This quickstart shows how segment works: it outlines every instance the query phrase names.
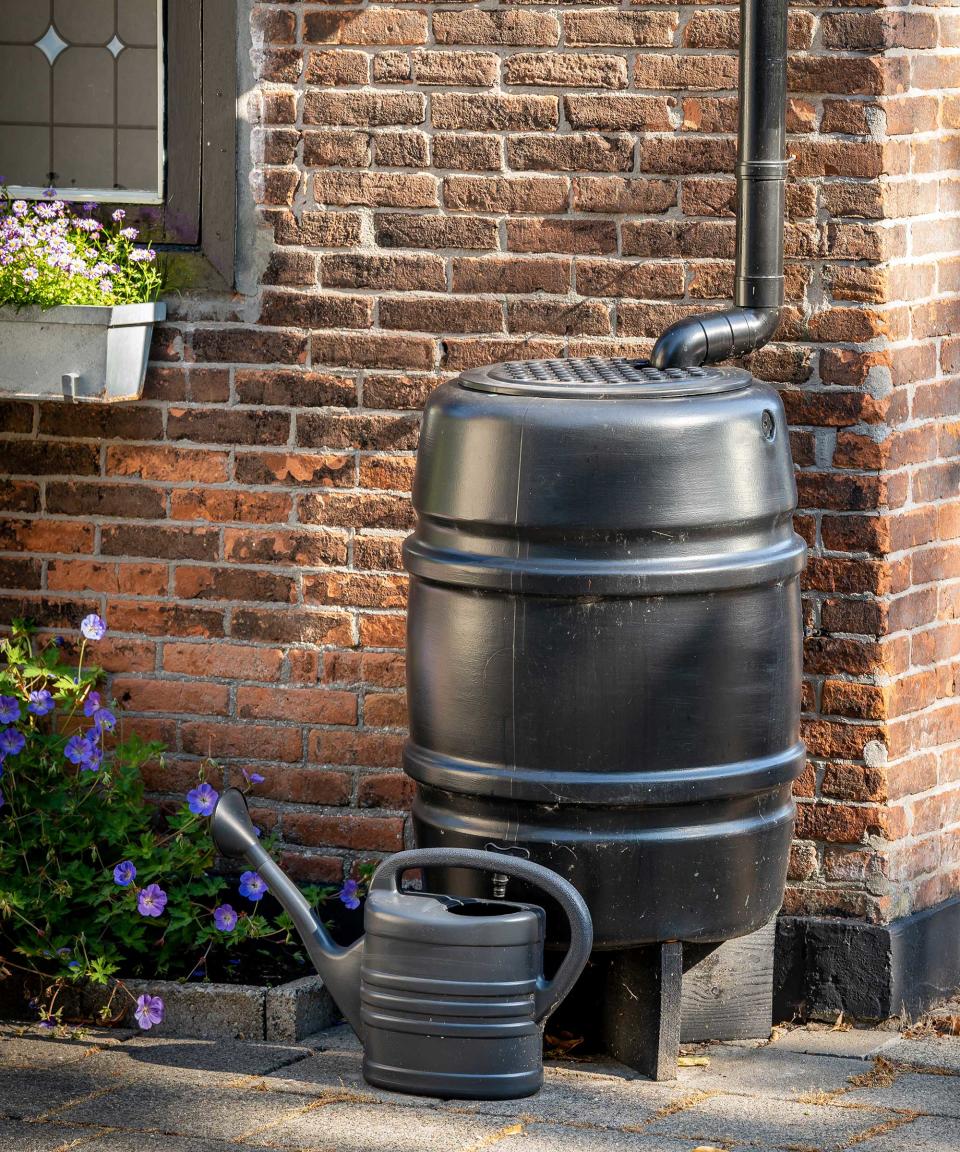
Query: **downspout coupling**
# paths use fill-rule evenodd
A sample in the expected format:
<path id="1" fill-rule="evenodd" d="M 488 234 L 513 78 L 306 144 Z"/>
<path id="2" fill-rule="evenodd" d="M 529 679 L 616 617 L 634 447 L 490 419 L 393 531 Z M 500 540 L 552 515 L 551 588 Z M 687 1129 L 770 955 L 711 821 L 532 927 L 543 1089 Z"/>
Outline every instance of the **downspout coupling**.
<path id="1" fill-rule="evenodd" d="M 787 162 L 785 156 L 787 30 L 788 0 L 740 0 L 739 109 L 737 183 L 737 216 L 734 308 L 687 317 L 668 327 L 656 341 L 650 361 L 657 368 L 697 366 L 748 353 L 769 341 L 778 326 L 784 298 L 783 250 Z"/>

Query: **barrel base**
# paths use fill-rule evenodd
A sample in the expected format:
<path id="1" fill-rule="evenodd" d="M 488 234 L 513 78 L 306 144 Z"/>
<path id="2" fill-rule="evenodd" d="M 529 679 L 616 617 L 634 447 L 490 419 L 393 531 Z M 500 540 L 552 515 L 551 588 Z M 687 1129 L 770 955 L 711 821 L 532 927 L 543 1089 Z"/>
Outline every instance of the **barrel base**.
<path id="1" fill-rule="evenodd" d="M 364 1059 L 362 1071 L 365 1081 L 375 1087 L 401 1093 L 435 1097 L 440 1099 L 501 1100 L 524 1098 L 536 1094 L 543 1085 L 543 1066 L 509 1074 L 486 1073 L 482 1074 L 443 1072 L 432 1070 L 421 1070 L 392 1066 Z"/>

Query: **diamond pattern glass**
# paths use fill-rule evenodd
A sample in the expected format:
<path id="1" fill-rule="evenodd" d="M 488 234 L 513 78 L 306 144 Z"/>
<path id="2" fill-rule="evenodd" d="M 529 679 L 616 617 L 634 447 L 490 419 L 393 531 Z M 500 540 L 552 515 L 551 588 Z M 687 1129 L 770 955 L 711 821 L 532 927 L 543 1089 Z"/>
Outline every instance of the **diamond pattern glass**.
<path id="1" fill-rule="evenodd" d="M 137 203 L 161 203 L 163 190 L 163 65 L 161 0 L 0 0 L 0 170 L 15 196 L 39 196 L 51 185 L 62 198 Z"/>

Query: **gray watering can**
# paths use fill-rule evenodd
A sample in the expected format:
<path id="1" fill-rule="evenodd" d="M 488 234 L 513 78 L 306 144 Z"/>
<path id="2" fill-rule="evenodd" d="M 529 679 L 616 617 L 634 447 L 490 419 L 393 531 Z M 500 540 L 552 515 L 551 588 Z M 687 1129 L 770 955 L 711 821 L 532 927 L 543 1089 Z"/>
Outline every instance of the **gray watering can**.
<path id="1" fill-rule="evenodd" d="M 374 874 L 364 912 L 365 937 L 345 949 L 334 944 L 306 899 L 261 846 L 254 831 L 243 794 L 233 788 L 222 795 L 212 817 L 211 832 L 218 851 L 226 857 L 243 858 L 260 876 L 291 918 L 328 990 L 364 1045 L 363 1074 L 368 1083 L 387 1089 L 448 1098 L 503 1099 L 532 1095 L 543 1084 L 542 1035 L 545 1020 L 571 989 L 590 955 L 593 929 L 588 909 L 579 893 L 556 873 L 530 861 L 478 850 L 446 848 L 402 852 L 385 861 Z M 570 946 L 553 980 L 546 980 L 543 971 L 544 910 L 532 904 L 400 891 L 397 881 L 406 870 L 427 867 L 472 868 L 512 876 L 541 888 L 559 904 L 570 922 Z"/>

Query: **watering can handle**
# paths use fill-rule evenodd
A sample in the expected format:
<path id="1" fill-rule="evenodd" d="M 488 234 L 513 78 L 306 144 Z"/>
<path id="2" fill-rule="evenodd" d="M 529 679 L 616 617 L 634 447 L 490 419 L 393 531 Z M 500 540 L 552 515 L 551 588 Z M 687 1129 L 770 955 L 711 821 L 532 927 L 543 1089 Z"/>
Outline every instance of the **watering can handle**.
<path id="1" fill-rule="evenodd" d="M 570 945 L 560 967 L 551 981 L 540 975 L 535 996 L 535 1019 L 539 1021 L 551 1013 L 569 992 L 590 957 L 593 938 L 592 923 L 588 909 L 582 897 L 570 883 L 548 868 L 528 860 L 466 848 L 437 848 L 401 852 L 387 859 L 377 870 L 371 882 L 371 889 L 397 891 L 401 873 L 414 868 L 431 867 L 467 868 L 504 874 L 530 883 L 551 895 L 563 909 L 569 923 Z"/>

